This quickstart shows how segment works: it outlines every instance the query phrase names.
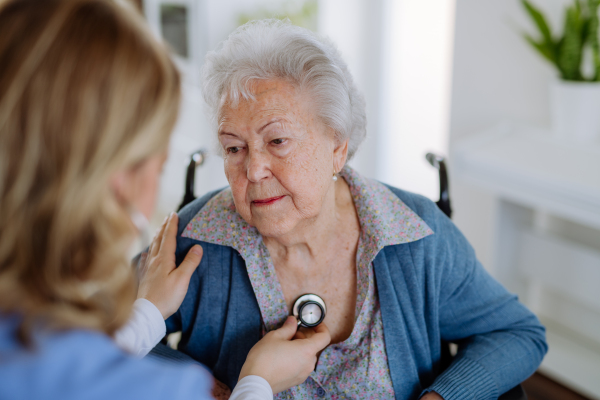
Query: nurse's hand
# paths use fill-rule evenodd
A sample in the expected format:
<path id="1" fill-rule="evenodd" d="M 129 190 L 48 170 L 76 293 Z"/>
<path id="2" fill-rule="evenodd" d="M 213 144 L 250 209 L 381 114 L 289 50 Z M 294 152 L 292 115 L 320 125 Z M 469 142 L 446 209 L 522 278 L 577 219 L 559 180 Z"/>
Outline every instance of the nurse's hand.
<path id="1" fill-rule="evenodd" d="M 331 341 L 330 333 L 324 322 L 316 327 L 310 338 L 300 338 L 292 340 L 297 332 L 297 320 L 293 317 L 289 317 L 280 329 L 267 333 L 250 351 L 240 373 L 239 380 L 246 376 L 255 375 L 262 377 L 269 383 L 275 394 L 304 382 L 315 368 L 317 360 L 317 354 L 325 348 Z"/>
<path id="2" fill-rule="evenodd" d="M 178 217 L 176 213 L 171 213 L 164 222 L 160 230 L 152 241 L 147 253 L 142 254 L 138 268 L 139 284 L 137 297 L 147 299 L 157 307 L 165 320 L 177 311 L 187 292 L 191 276 L 199 264 L 203 255 L 202 247 L 198 245 L 192 247 L 181 264 L 176 269 L 175 258 L 177 229 L 178 225 Z"/>

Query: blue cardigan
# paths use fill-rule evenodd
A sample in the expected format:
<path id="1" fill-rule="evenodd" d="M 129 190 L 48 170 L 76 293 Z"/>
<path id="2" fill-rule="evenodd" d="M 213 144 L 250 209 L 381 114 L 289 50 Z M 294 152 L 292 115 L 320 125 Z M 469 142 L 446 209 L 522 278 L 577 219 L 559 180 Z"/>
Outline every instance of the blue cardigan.
<path id="1" fill-rule="evenodd" d="M 525 379 L 536 370 L 547 350 L 544 328 L 536 317 L 489 275 L 477 260 L 473 249 L 453 223 L 429 199 L 391 187 L 392 192 L 427 223 L 434 234 L 414 242 L 384 247 L 373 262 L 383 322 L 387 356 L 396 399 L 417 399 L 426 391 L 436 391 L 445 399 L 495 399 Z M 167 332 L 183 331 L 179 349 L 212 369 L 216 378 L 232 388 L 236 385 L 241 368 L 250 349 L 261 337 L 261 314 L 246 269 L 244 260 L 234 248 L 198 241 L 180 236 L 188 223 L 218 191 L 214 191 L 190 204 L 180 211 L 176 258 L 178 265 L 193 245 L 202 244 L 204 256 L 190 283 L 188 292 L 178 312 L 167 320 Z M 457 343 L 459 350 L 450 367 L 441 372 L 441 340 Z"/>

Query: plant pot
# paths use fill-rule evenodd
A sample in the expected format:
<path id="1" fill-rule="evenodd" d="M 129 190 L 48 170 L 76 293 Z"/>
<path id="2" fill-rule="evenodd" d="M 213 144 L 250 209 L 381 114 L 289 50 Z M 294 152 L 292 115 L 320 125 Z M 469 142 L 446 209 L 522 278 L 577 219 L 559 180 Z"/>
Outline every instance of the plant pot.
<path id="1" fill-rule="evenodd" d="M 554 83 L 551 88 L 551 112 L 552 126 L 555 136 L 561 140 L 570 142 L 583 143 L 600 143 L 600 82 L 585 82 L 565 81 L 561 80 Z"/>

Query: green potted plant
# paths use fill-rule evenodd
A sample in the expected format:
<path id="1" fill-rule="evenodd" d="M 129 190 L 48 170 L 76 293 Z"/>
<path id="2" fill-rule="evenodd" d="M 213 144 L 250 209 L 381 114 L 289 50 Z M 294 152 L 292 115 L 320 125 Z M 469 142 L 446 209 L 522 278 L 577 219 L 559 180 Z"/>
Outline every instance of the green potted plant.
<path id="1" fill-rule="evenodd" d="M 536 35 L 524 34 L 526 41 L 545 59 L 555 66 L 559 79 L 552 84 L 550 101 L 553 130 L 558 137 L 579 142 L 594 142 L 600 138 L 600 50 L 598 13 L 600 4 L 600 0 L 575 0 L 565 11 L 562 34 L 554 34 L 543 12 L 528 0 L 521 0 L 524 8 L 538 30 Z"/>

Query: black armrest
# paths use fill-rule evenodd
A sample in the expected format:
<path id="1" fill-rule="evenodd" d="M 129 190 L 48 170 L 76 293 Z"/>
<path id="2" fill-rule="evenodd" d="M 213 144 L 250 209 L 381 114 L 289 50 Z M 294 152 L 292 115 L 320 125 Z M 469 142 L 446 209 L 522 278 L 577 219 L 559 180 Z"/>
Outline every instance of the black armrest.
<path id="1" fill-rule="evenodd" d="M 499 400 L 527 400 L 527 396 L 524 390 L 520 384 L 512 389 L 505 393 L 499 397 Z"/>

